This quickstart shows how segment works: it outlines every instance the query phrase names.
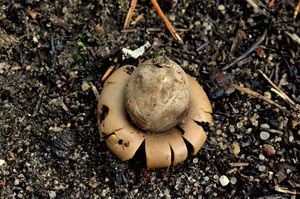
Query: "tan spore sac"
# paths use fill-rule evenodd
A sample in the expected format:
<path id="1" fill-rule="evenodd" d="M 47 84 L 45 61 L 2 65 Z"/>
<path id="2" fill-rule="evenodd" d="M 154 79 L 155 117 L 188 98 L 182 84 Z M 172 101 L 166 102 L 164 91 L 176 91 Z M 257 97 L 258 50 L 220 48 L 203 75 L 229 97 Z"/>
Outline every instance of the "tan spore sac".
<path id="1" fill-rule="evenodd" d="M 104 138 L 109 149 L 122 161 L 131 159 L 141 146 L 145 146 L 147 168 L 163 168 L 178 164 L 186 159 L 189 153 L 194 155 L 200 150 L 206 139 L 206 134 L 201 124 L 204 123 L 212 124 L 212 111 L 210 103 L 204 91 L 195 79 L 185 74 L 181 67 L 165 56 L 153 59 L 142 63 L 134 70 L 132 74 L 127 73 L 128 69 L 134 66 L 123 66 L 112 74 L 106 81 L 102 90 L 98 106 L 98 121 L 100 136 Z M 189 151 L 186 142 L 192 146 L 192 151 Z"/>
<path id="2" fill-rule="evenodd" d="M 125 91 L 126 107 L 131 118 L 137 126 L 146 131 L 151 132 L 162 132 L 173 127 L 181 121 L 185 117 L 189 107 L 189 99 L 190 92 L 188 79 L 184 72 L 175 62 L 163 57 L 158 57 L 157 60 L 149 60 L 139 65 L 139 67 L 132 73 Z M 158 59 L 167 59 L 165 60 L 160 60 Z"/>

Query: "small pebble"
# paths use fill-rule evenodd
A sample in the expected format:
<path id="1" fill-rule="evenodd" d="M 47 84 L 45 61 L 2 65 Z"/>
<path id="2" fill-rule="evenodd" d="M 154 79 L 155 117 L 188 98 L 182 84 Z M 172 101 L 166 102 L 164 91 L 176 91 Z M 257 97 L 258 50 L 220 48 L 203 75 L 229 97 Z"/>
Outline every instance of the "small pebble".
<path id="1" fill-rule="evenodd" d="M 266 166 L 262 165 L 260 166 L 258 167 L 260 168 L 258 168 L 260 172 L 265 172 L 266 170 Z"/>
<path id="2" fill-rule="evenodd" d="M 82 84 L 82 86 L 81 87 L 83 92 L 84 92 L 88 91 L 91 87 L 89 83 L 87 81 L 83 81 Z"/>
<path id="3" fill-rule="evenodd" d="M 219 178 L 218 175 L 213 175 L 213 178 L 217 180 Z"/>
<path id="4" fill-rule="evenodd" d="M 276 142 L 281 142 L 282 140 L 282 138 L 277 136 L 276 136 L 274 140 Z"/>
<path id="5" fill-rule="evenodd" d="M 5 160 L 1 159 L 0 160 L 0 166 L 2 166 L 6 163 Z"/>
<path id="6" fill-rule="evenodd" d="M 34 37 L 32 38 L 34 43 L 38 43 L 39 42 L 37 37 L 36 36 L 32 36 Z"/>
<path id="7" fill-rule="evenodd" d="M 241 122 L 238 122 L 236 126 L 237 126 L 238 130 L 239 129 L 243 127 L 243 122 L 239 121 Z"/>
<path id="8" fill-rule="evenodd" d="M 260 127 L 264 129 L 270 129 L 270 126 L 266 123 L 263 124 L 262 123 Z"/>
<path id="9" fill-rule="evenodd" d="M 263 131 L 260 133 L 260 137 L 263 141 L 264 139 L 264 141 L 269 139 L 270 135 L 268 132 L 264 131 Z"/>
<path id="10" fill-rule="evenodd" d="M 219 182 L 220 182 L 222 186 L 227 186 L 229 183 L 230 182 L 227 176 L 223 175 L 219 178 Z"/>
<path id="11" fill-rule="evenodd" d="M 209 181 L 209 177 L 207 176 L 205 176 L 204 179 L 204 181 Z"/>
<path id="12" fill-rule="evenodd" d="M 271 93 L 267 91 L 268 92 L 264 92 L 264 96 L 269 99 L 273 98 L 271 97 Z"/>
<path id="13" fill-rule="evenodd" d="M 103 33 L 104 31 L 104 30 L 98 23 L 95 27 L 95 32 L 98 33 Z"/>
<path id="14" fill-rule="evenodd" d="M 234 185 L 235 184 L 237 183 L 237 178 L 235 177 L 231 177 L 230 179 L 230 183 Z"/>
<path id="15" fill-rule="evenodd" d="M 234 156 L 237 156 L 240 152 L 240 147 L 239 143 L 235 142 L 233 142 L 231 146 L 231 151 Z"/>
<path id="16" fill-rule="evenodd" d="M 49 198 L 51 198 L 51 199 L 56 197 L 56 192 L 54 191 L 50 191 L 49 194 Z"/>
<path id="17" fill-rule="evenodd" d="M 62 9 L 62 13 L 65 14 L 69 13 L 68 12 L 68 9 L 65 5 Z"/>
<path id="18" fill-rule="evenodd" d="M 218 10 L 223 11 L 225 10 L 225 6 L 221 4 L 218 6 Z"/>
<path id="19" fill-rule="evenodd" d="M 184 60 L 182 64 L 184 66 L 182 67 L 187 67 L 189 65 L 188 61 Z"/>
<path id="20" fill-rule="evenodd" d="M 263 154 L 259 154 L 259 159 L 261 160 L 265 160 L 265 156 Z"/>
<path id="21" fill-rule="evenodd" d="M 271 171 L 269 171 L 268 174 L 268 179 L 271 180 L 273 179 L 273 174 L 275 174 Z"/>
<path id="22" fill-rule="evenodd" d="M 21 182 L 17 179 L 15 179 L 14 184 L 16 186 L 18 186 L 20 183 Z"/>
<path id="23" fill-rule="evenodd" d="M 247 134 L 250 134 L 252 132 L 252 128 L 248 128 L 246 131 Z"/>
<path id="24" fill-rule="evenodd" d="M 198 158 L 194 158 L 193 161 L 194 164 L 197 164 L 199 162 Z"/>
<path id="25" fill-rule="evenodd" d="M 235 131 L 235 127 L 232 125 L 229 126 L 229 131 L 232 133 L 236 132 Z"/>
<path id="26" fill-rule="evenodd" d="M 266 145 L 263 145 L 263 154 L 268 157 L 272 156 L 276 154 L 276 150 L 275 149 L 272 145 L 268 144 L 264 144 Z"/>
<path id="27" fill-rule="evenodd" d="M 291 169 L 287 168 L 289 169 L 286 169 L 286 174 L 288 174 L 288 175 L 292 173 Z"/>
<path id="28" fill-rule="evenodd" d="M 289 136 L 289 142 L 294 142 L 294 136 Z"/>

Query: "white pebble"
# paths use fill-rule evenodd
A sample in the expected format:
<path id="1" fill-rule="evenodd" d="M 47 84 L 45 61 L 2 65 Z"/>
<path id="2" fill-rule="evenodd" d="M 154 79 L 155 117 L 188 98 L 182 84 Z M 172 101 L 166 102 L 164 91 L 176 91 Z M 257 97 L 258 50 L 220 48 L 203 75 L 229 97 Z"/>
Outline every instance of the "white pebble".
<path id="1" fill-rule="evenodd" d="M 49 194 L 50 199 L 51 198 L 55 198 L 56 196 L 56 192 L 54 191 L 50 191 Z"/>
<path id="2" fill-rule="evenodd" d="M 187 67 L 189 65 L 188 61 L 184 60 L 182 64 L 184 66 L 182 67 Z"/>
<path id="3" fill-rule="evenodd" d="M 223 11 L 225 10 L 225 6 L 221 4 L 218 6 L 218 10 Z"/>
<path id="4" fill-rule="evenodd" d="M 0 166 L 4 166 L 2 165 L 6 164 L 5 160 L 1 159 L 0 160 Z"/>
<path id="5" fill-rule="evenodd" d="M 197 164 L 199 162 L 198 158 L 194 158 L 193 161 L 194 164 Z"/>
<path id="6" fill-rule="evenodd" d="M 259 154 L 259 159 L 261 160 L 265 160 L 265 156 L 263 154 Z"/>
<path id="7" fill-rule="evenodd" d="M 292 172 L 289 168 L 285 170 L 287 171 L 286 172 L 288 175 L 292 173 Z"/>
<path id="8" fill-rule="evenodd" d="M 14 184 L 16 186 L 18 186 L 20 183 L 21 182 L 17 179 L 15 179 Z"/>
<path id="9" fill-rule="evenodd" d="M 34 43 L 38 43 L 39 42 L 37 37 L 35 36 L 34 35 L 33 40 Z"/>
<path id="10" fill-rule="evenodd" d="M 231 177 L 230 179 L 230 183 L 234 185 L 235 184 L 237 183 L 237 178 L 235 177 Z"/>
<path id="11" fill-rule="evenodd" d="M 83 81 L 81 87 L 83 92 L 89 91 L 88 90 L 92 87 L 90 85 L 87 81 Z"/>
<path id="12" fill-rule="evenodd" d="M 293 142 L 294 140 L 294 136 L 289 136 L 289 142 Z"/>
<path id="13" fill-rule="evenodd" d="M 260 138 L 263 140 L 268 140 L 270 136 L 270 134 L 268 132 L 264 131 L 263 130 L 260 134 Z"/>
<path id="14" fill-rule="evenodd" d="M 258 167 L 260 168 L 258 168 L 260 172 L 265 172 L 266 170 L 266 166 L 262 165 L 260 166 Z"/>
<path id="15" fill-rule="evenodd" d="M 262 123 L 260 127 L 266 129 L 270 129 L 270 128 L 269 124 L 265 123 L 263 125 Z"/>
<path id="16" fill-rule="evenodd" d="M 276 136 L 274 140 L 276 142 L 281 142 L 283 140 L 281 139 L 283 138 L 279 137 Z"/>
<path id="17" fill-rule="evenodd" d="M 223 175 L 219 178 L 219 182 L 220 182 L 222 186 L 227 186 L 229 183 L 230 182 L 227 176 Z"/>

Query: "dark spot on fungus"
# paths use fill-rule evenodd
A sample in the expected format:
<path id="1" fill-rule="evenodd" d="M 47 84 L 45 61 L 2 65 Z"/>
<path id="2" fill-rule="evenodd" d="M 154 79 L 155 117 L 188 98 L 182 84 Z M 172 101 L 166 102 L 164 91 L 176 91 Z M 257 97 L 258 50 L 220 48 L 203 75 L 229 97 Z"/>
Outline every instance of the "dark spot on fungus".
<path id="1" fill-rule="evenodd" d="M 103 105 L 100 110 L 99 119 L 101 123 L 107 116 L 109 111 L 109 108 L 107 106 Z"/>
<path id="2" fill-rule="evenodd" d="M 122 145 L 123 144 L 123 140 L 121 139 L 119 139 L 118 142 L 119 145 Z"/>

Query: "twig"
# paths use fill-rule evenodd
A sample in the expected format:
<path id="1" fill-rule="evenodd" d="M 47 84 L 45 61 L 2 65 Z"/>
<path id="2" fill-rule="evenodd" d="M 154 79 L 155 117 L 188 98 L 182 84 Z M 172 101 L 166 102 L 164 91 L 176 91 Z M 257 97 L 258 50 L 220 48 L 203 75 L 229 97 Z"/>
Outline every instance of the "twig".
<path id="1" fill-rule="evenodd" d="M 274 92 L 282 98 L 287 102 L 292 105 L 295 105 L 295 102 L 294 102 L 277 86 L 269 79 L 265 73 L 262 72 L 264 71 L 258 70 L 262 75 L 262 76 L 275 88 L 271 90 Z"/>
<path id="2" fill-rule="evenodd" d="M 259 12 L 264 15 L 268 16 L 268 14 L 265 10 L 261 9 L 257 3 L 257 1 L 253 0 L 246 0 L 249 5 L 253 7 L 254 11 L 255 12 Z"/>
<path id="3" fill-rule="evenodd" d="M 24 67 L 25 59 L 24 57 L 23 50 L 19 44 L 18 48 L 19 52 L 19 56 L 20 62 L 22 66 L 23 67 Z"/>
<path id="4" fill-rule="evenodd" d="M 259 6 L 257 5 L 255 1 L 251 0 L 246 0 L 248 4 L 254 8 L 255 10 L 259 10 Z"/>
<path id="5" fill-rule="evenodd" d="M 35 117 L 37 114 L 40 108 L 42 99 L 45 93 L 43 90 L 39 95 L 39 98 L 37 102 L 33 112 L 32 117 Z"/>
<path id="6" fill-rule="evenodd" d="M 249 163 L 245 162 L 233 162 L 228 164 L 232 167 L 244 167 L 249 165 Z"/>
<path id="7" fill-rule="evenodd" d="M 257 98 L 266 102 L 277 107 L 278 108 L 283 111 L 286 111 L 286 109 L 273 101 L 274 100 L 269 99 L 254 91 L 248 88 L 242 87 L 238 86 L 240 85 L 233 84 L 232 85 L 235 89 L 241 91 L 239 92 L 243 92 L 253 97 Z"/>
<path id="8" fill-rule="evenodd" d="M 104 75 L 102 76 L 101 81 L 102 82 L 106 80 L 107 78 L 111 73 L 115 67 L 117 65 L 111 65 L 106 71 Z"/>
<path id="9" fill-rule="evenodd" d="M 275 0 L 269 0 L 268 5 L 269 8 L 273 7 L 273 6 L 275 2 Z"/>
<path id="10" fill-rule="evenodd" d="M 205 48 L 207 45 L 208 47 L 208 43 L 205 43 L 203 44 L 196 49 L 196 52 L 198 52 Z"/>
<path id="11" fill-rule="evenodd" d="M 289 31 L 285 31 L 286 36 L 287 35 L 295 42 L 299 45 L 300 45 L 300 38 L 297 34 L 288 32 Z"/>
<path id="12" fill-rule="evenodd" d="M 71 32 L 72 28 L 69 24 L 65 23 L 65 21 L 64 20 L 59 18 L 54 15 L 50 15 L 49 18 L 50 22 L 55 26 L 62 28 L 68 32 Z"/>
<path id="13" fill-rule="evenodd" d="M 257 47 L 258 46 L 264 41 L 267 35 L 267 29 L 266 29 L 263 34 L 249 49 L 244 53 L 232 62 L 221 69 L 225 71 L 245 58 L 254 51 Z"/>
<path id="14" fill-rule="evenodd" d="M 51 52 L 51 57 L 52 67 L 55 67 L 56 63 L 56 52 L 54 40 L 54 34 L 51 34 L 51 41 L 50 39 L 51 46 L 51 50 L 50 54 Z"/>
<path id="15" fill-rule="evenodd" d="M 265 128 L 261 128 L 261 130 L 267 131 L 271 133 L 279 135 L 283 135 L 283 132 L 275 129 Z"/>
<path id="16" fill-rule="evenodd" d="M 137 0 L 131 0 L 131 4 L 126 17 L 124 25 L 124 27 L 122 28 L 126 29 L 128 28 L 133 15 L 135 9 L 137 4 Z"/>
<path id="17" fill-rule="evenodd" d="M 300 9 L 300 0 L 299 0 L 297 6 L 295 7 L 294 14 L 294 19 L 296 19 Z"/>
<path id="18" fill-rule="evenodd" d="M 97 101 L 101 100 L 100 99 L 100 95 L 95 85 L 91 82 L 88 83 L 92 86 L 91 87 L 93 92 L 95 96 Z"/>
<path id="19" fill-rule="evenodd" d="M 61 105 L 63 109 L 67 112 L 69 111 L 69 110 L 65 103 L 64 102 L 62 98 L 61 101 Z"/>
<path id="20" fill-rule="evenodd" d="M 143 28 L 134 28 L 132 29 L 124 29 L 120 31 L 123 33 L 138 32 L 144 31 L 149 32 L 161 32 L 165 29 L 159 28 L 145 28 L 147 29 Z M 175 30 L 178 32 L 187 32 L 191 30 L 192 29 L 186 28 L 180 28 Z"/>
<path id="21" fill-rule="evenodd" d="M 232 43 L 232 45 L 230 51 L 230 56 L 232 56 L 236 50 L 237 47 L 245 37 L 245 33 L 243 29 L 244 25 L 242 21 L 240 19 L 239 25 L 239 29 L 238 29 L 235 37 Z"/>
<path id="22" fill-rule="evenodd" d="M 300 194 L 296 192 L 298 191 L 292 191 L 285 188 L 279 187 L 281 186 L 277 185 L 275 187 L 275 191 L 283 193 L 286 193 L 295 195 Z"/>
<path id="23" fill-rule="evenodd" d="M 151 0 L 151 2 L 153 5 L 153 6 L 158 14 L 164 22 L 168 29 L 172 35 L 176 40 L 177 41 L 181 44 L 183 44 L 184 43 L 180 36 L 179 36 L 174 28 L 171 24 L 170 22 L 161 9 L 158 3 L 157 4 L 157 0 Z"/>

